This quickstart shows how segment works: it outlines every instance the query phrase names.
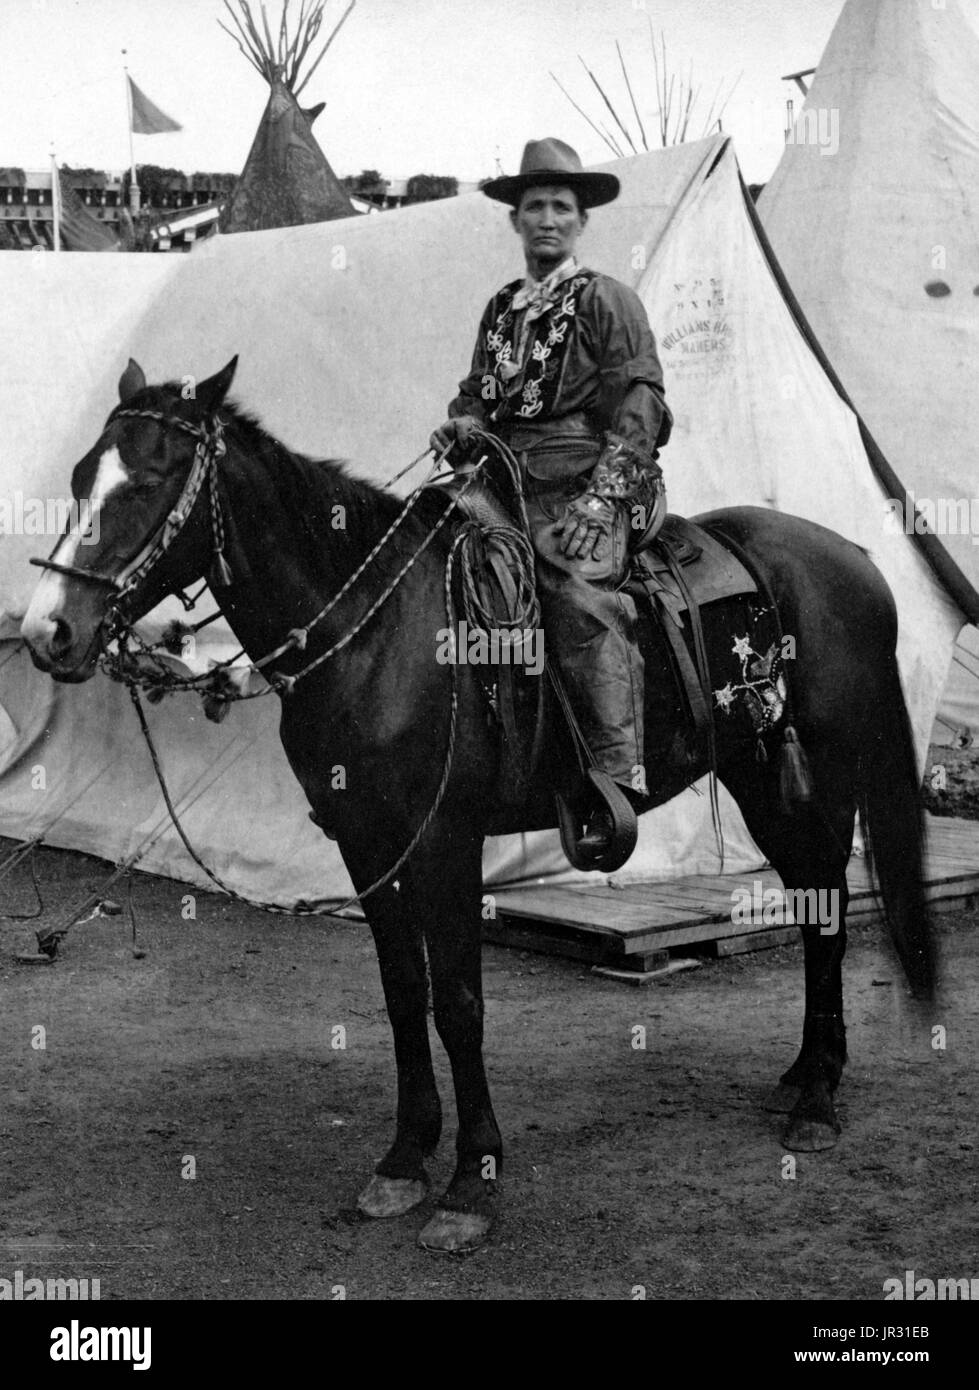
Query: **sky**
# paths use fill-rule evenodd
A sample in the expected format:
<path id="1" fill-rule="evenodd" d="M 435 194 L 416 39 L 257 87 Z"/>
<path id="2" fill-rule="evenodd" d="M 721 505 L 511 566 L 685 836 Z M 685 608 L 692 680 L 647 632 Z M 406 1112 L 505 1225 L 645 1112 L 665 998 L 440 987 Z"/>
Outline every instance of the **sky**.
<path id="1" fill-rule="evenodd" d="M 372 167 L 395 179 L 419 173 L 454 175 L 464 182 L 517 169 L 524 142 L 552 134 L 575 146 L 587 165 L 613 155 L 554 84 L 552 71 L 593 120 L 613 123 L 577 56 L 582 54 L 639 142 L 615 47 L 619 41 L 651 145 L 657 109 L 650 31 L 665 34 L 670 70 L 692 74 L 701 93 L 690 124 L 690 137 L 701 136 L 714 92 L 737 86 L 724 114 L 724 132 L 732 134 L 746 180 L 761 183 L 771 175 L 782 150 L 787 98 L 794 90 L 783 74 L 816 66 L 844 0 L 357 0 L 356 7 L 302 96 L 303 105 L 328 102 L 314 129 L 331 163 L 340 176 Z M 216 22 L 228 18 L 220 0 L 0 0 L 0 166 L 45 167 L 53 146 L 61 163 L 118 171 L 130 163 L 123 61 L 144 93 L 185 128 L 176 134 L 135 137 L 135 160 L 183 169 L 239 173 L 266 102 L 267 87 Z M 341 16 L 347 0 L 328 0 L 323 33 Z M 960 0 L 962 9 L 979 32 L 979 0 Z M 279 15 L 280 0 L 267 0 L 270 15 Z"/>

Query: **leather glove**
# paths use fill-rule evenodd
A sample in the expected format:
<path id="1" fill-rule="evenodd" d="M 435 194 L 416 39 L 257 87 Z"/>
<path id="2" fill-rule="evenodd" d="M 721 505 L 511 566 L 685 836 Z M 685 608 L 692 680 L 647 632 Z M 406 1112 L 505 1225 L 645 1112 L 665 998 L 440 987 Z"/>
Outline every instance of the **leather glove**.
<path id="1" fill-rule="evenodd" d="M 616 516 L 616 502 L 586 493 L 570 502 L 561 522 L 555 527 L 555 533 L 561 540 L 559 548 L 564 557 L 598 561 L 606 559 L 610 553 Z"/>
<path id="2" fill-rule="evenodd" d="M 458 446 L 449 457 L 455 467 L 455 460 L 461 460 L 469 451 L 473 442 L 473 430 L 482 427 L 482 422 L 472 415 L 463 415 L 447 420 L 433 432 L 430 438 L 430 448 L 437 454 L 441 454 L 451 443 Z"/>
<path id="3" fill-rule="evenodd" d="M 623 501 L 648 501 L 650 493 L 655 492 L 657 481 L 662 479 L 662 471 L 653 457 L 635 448 L 620 436 L 608 430 L 605 436 L 606 444 L 590 480 L 590 491 L 598 497 Z"/>

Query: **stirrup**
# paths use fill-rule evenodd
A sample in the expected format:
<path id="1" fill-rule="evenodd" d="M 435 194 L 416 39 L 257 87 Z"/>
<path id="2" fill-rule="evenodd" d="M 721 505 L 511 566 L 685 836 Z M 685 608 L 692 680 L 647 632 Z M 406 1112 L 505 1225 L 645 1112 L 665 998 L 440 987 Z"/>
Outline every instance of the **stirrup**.
<path id="1" fill-rule="evenodd" d="M 638 839 L 638 820 L 630 801 L 608 773 L 596 768 L 588 768 L 585 773 L 592 802 L 597 799 L 600 807 L 609 813 L 612 824 L 611 838 L 606 848 L 599 851 L 582 851 L 580 844 L 585 828 L 578 816 L 561 793 L 556 793 L 557 815 L 564 854 L 575 868 L 584 871 L 614 872 L 625 864 L 634 850 Z"/>

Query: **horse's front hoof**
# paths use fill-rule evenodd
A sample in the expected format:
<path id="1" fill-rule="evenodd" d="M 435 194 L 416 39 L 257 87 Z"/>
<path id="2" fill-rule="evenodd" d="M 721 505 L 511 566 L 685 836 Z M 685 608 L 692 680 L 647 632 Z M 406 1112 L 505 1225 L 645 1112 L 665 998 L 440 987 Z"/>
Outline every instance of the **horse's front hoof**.
<path id="1" fill-rule="evenodd" d="M 419 1235 L 419 1244 L 426 1250 L 445 1253 L 464 1254 L 473 1252 L 485 1243 L 494 1224 L 492 1216 L 475 1212 L 466 1212 L 437 1209 Z"/>
<path id="2" fill-rule="evenodd" d="M 427 1195 L 430 1185 L 428 1179 L 409 1179 L 393 1178 L 375 1174 L 357 1200 L 357 1209 L 365 1217 L 372 1219 L 382 1219 L 401 1216 L 421 1203 Z"/>
<path id="3" fill-rule="evenodd" d="M 834 1147 L 838 1142 L 840 1131 L 839 1126 L 811 1118 L 800 1118 L 791 1122 L 787 1128 L 784 1139 L 785 1146 L 792 1151 L 811 1152 L 826 1150 Z"/>
<path id="4" fill-rule="evenodd" d="M 768 1094 L 763 1103 L 763 1108 L 768 1112 L 789 1114 L 794 1109 L 801 1095 L 801 1088 L 781 1082 Z"/>

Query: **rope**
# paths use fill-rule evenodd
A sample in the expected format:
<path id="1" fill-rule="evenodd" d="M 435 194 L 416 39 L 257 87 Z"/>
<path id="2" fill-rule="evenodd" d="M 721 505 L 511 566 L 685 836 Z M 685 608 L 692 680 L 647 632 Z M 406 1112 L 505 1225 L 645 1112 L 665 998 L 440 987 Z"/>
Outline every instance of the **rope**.
<path id="1" fill-rule="evenodd" d="M 278 676 L 273 687 L 290 694 L 295 683 L 316 669 L 345 647 L 364 627 L 399 585 L 442 528 L 457 506 L 458 498 L 473 484 L 474 478 L 469 480 L 452 499 L 433 528 L 418 549 L 402 567 L 377 599 L 373 602 L 359 621 L 344 636 L 293 676 Z M 319 614 L 305 629 L 293 630 L 307 633 L 323 614 Z M 275 653 L 255 664 L 255 669 L 259 669 L 276 654 Z M 287 644 L 280 650 L 288 650 L 290 645 L 305 646 L 305 639 L 301 643 Z M 454 543 L 450 554 L 454 553 L 456 547 Z M 364 570 L 362 565 L 358 572 Z"/>
<path id="2" fill-rule="evenodd" d="M 433 803 L 400 857 L 381 877 L 337 907 L 299 905 L 291 910 L 237 893 L 204 863 L 190 842 L 179 819 L 139 697 L 139 685 L 152 686 L 151 695 L 162 699 L 161 684 L 171 689 L 204 688 L 210 683 L 209 698 L 226 703 L 272 693 L 291 694 L 295 684 L 334 656 L 353 640 L 401 583 L 457 508 L 461 497 L 473 486 L 482 468 L 482 460 L 462 486 L 452 496 L 441 516 L 415 551 L 353 627 L 325 651 L 290 677 L 270 673 L 268 688 L 253 693 L 214 689 L 215 675 L 229 666 L 236 657 L 217 664 L 205 677 L 159 679 L 132 669 L 128 644 L 132 641 L 159 667 L 159 659 L 127 623 L 119 636 L 120 654 L 115 660 L 105 660 L 109 674 L 126 683 L 171 821 L 192 860 L 218 889 L 234 900 L 265 911 L 295 915 L 337 915 L 381 888 L 397 874 L 417 847 L 442 804 L 453 765 L 458 719 L 458 677 L 456 663 L 452 663 L 451 701 L 448 740 L 442 776 Z M 384 534 L 333 597 L 307 625 L 291 630 L 287 641 L 250 667 L 256 673 L 290 650 L 305 650 L 309 632 L 329 613 L 358 580 L 405 519 L 449 452 L 445 449 L 423 484 L 416 488 Z M 471 549 L 481 536 L 478 526 L 464 526 L 450 547 L 444 574 L 444 593 L 449 630 L 455 632 L 455 606 L 451 590 L 456 551 L 463 553 L 463 591 L 474 612 L 492 618 L 477 595 Z M 491 528 L 501 548 L 515 558 L 522 618 L 539 617 L 533 585 L 534 559 L 528 538 L 513 528 Z M 525 529 L 530 534 L 516 456 L 500 440 L 479 430 L 477 434 L 495 448 L 509 470 Z M 216 563 L 221 566 L 224 534 L 217 497 L 216 472 L 213 457 L 209 460 L 211 476 L 211 508 Z M 428 449 L 390 482 L 404 475 L 428 454 Z"/>
<path id="3" fill-rule="evenodd" d="M 243 649 L 215 664 L 207 673 L 191 677 L 177 676 L 157 659 L 156 649 L 146 644 L 133 627 L 126 625 L 119 638 L 121 649 L 118 656 L 103 655 L 100 662 L 112 678 L 161 690 L 163 694 L 196 689 L 223 703 L 262 698 L 273 693 L 289 693 L 297 681 L 341 650 L 363 627 L 391 594 L 448 519 L 458 500 L 477 479 L 475 473 L 456 495 L 424 542 L 351 632 L 317 659 L 291 677 L 279 677 L 265 688 L 250 692 L 213 688 L 216 676 L 232 667 L 245 654 Z M 305 626 L 292 630 L 285 642 L 249 667 L 251 672 L 261 674 L 264 668 L 292 649 L 304 650 L 310 631 L 325 618 L 349 591 L 381 551 L 412 510 L 421 494 L 441 466 L 447 450 L 436 461 L 426 479 L 408 498 L 398 515 L 369 553 L 336 593 Z M 151 672 L 134 670 L 128 647 L 129 642 L 135 643 L 139 655 L 149 660 L 156 669 Z M 401 477 L 431 451 L 426 451 L 395 477 Z M 214 620 L 215 615 L 193 631 Z M 155 419 L 156 412 L 148 412 Z"/>
<path id="4" fill-rule="evenodd" d="M 533 549 L 527 538 L 512 526 L 473 526 L 463 533 L 461 576 L 464 609 L 469 626 L 485 629 L 495 628 L 502 623 L 511 628 L 534 628 L 539 625 L 540 611 L 536 593 Z M 514 613 L 499 617 L 483 601 L 478 577 L 483 572 L 484 550 L 494 547 L 515 580 Z"/>
<path id="5" fill-rule="evenodd" d="M 136 683 L 127 684 L 151 758 L 158 783 L 173 824 L 183 845 L 193 861 L 218 889 L 235 901 L 271 913 L 308 916 L 338 915 L 377 891 L 394 877 L 415 850 L 437 814 L 447 789 L 454 759 L 458 717 L 458 681 L 457 666 L 453 663 L 449 731 L 442 776 L 433 803 L 408 845 L 393 865 L 366 888 L 337 906 L 312 906 L 301 904 L 293 908 L 284 908 L 278 904 L 251 898 L 234 890 L 207 866 L 190 842 L 176 812 L 158 753 L 143 710 Z M 452 572 L 455 553 L 463 538 L 461 534 L 455 539 L 446 564 L 445 581 L 446 610 L 450 628 L 454 629 L 455 609 L 451 592 Z"/>

